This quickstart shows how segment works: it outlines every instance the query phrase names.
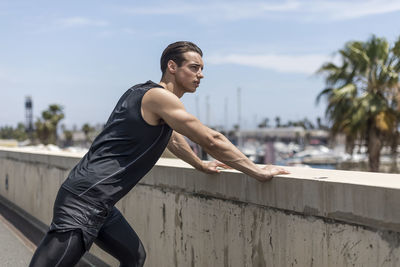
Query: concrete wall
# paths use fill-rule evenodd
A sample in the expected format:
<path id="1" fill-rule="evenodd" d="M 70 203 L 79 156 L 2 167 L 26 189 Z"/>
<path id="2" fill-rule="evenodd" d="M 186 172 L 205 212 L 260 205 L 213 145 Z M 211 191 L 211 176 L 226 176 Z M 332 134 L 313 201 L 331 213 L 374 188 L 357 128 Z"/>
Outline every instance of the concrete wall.
<path id="1" fill-rule="evenodd" d="M 161 159 L 153 169 L 118 205 L 121 210 L 143 241 L 148 255 L 146 266 L 345 266 L 400 266 L 400 175 L 293 168 L 288 168 L 293 174 L 274 178 L 271 182 L 261 183 L 241 173 L 234 171 L 225 171 L 218 175 L 206 175 L 195 170 L 181 161 L 174 159 Z M 58 188 L 81 155 L 24 152 L 17 149 L 0 149 L 0 194 L 46 224 L 50 224 L 52 206 Z M 104 259 L 113 266 L 118 266 L 117 262 L 94 246 L 92 252 Z M 6 186 L 6 177 L 8 177 L 8 190 Z"/>

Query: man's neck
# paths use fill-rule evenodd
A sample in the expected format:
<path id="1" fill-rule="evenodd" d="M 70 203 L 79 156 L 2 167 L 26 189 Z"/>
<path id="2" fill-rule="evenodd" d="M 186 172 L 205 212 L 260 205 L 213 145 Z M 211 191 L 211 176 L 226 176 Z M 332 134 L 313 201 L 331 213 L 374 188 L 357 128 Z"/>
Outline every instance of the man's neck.
<path id="1" fill-rule="evenodd" d="M 172 81 L 167 81 L 163 79 L 159 82 L 159 85 L 163 86 L 165 89 L 171 92 L 177 96 L 179 98 L 181 98 L 182 97 L 184 93 L 182 89 L 181 91 L 176 84 Z"/>

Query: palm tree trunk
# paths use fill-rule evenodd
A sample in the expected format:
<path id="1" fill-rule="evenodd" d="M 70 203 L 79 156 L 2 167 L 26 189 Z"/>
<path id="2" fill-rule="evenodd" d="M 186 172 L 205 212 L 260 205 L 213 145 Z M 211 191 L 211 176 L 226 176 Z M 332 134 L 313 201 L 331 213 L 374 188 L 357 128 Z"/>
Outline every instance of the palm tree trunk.
<path id="1" fill-rule="evenodd" d="M 397 155 L 398 155 L 397 151 L 399 135 L 399 132 L 396 130 L 393 137 L 392 136 L 391 145 L 391 150 L 392 162 L 390 170 L 390 172 L 395 173 L 399 172 L 398 171 L 397 162 Z"/>
<path id="2" fill-rule="evenodd" d="M 369 164 L 369 170 L 373 172 L 377 172 L 379 171 L 380 159 L 380 152 L 382 147 L 382 143 L 380 137 L 380 131 L 371 123 L 370 123 L 368 131 L 368 144 Z"/>
<path id="3" fill-rule="evenodd" d="M 348 154 L 353 155 L 353 153 L 355 145 L 355 138 L 352 136 L 348 134 L 346 134 L 345 147 L 345 152 Z"/>

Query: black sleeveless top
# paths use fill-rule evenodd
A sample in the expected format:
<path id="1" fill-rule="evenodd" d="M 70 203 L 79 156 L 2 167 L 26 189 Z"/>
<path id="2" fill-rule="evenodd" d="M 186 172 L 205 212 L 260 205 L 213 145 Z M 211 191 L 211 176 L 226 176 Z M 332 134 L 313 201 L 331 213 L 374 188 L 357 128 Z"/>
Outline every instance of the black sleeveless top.
<path id="1" fill-rule="evenodd" d="M 145 122 L 141 114 L 141 104 L 143 96 L 149 89 L 161 86 L 151 81 L 145 83 L 136 85 L 129 89 L 123 94 L 110 116 L 103 130 L 95 139 L 86 155 L 82 158 L 78 164 L 72 169 L 62 187 L 70 192 L 107 209 L 111 208 L 114 204 L 132 189 L 138 182 L 155 164 L 166 147 L 171 136 L 172 130 L 167 124 L 152 126 Z"/>

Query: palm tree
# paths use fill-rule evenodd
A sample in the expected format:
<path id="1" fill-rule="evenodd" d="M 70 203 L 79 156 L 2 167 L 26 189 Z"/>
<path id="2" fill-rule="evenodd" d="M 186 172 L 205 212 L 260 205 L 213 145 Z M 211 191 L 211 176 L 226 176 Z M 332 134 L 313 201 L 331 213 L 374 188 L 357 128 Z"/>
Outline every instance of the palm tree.
<path id="1" fill-rule="evenodd" d="M 59 121 L 64 118 L 63 107 L 57 104 L 49 105 L 48 109 L 42 112 L 42 118 L 37 120 L 35 124 L 36 128 L 36 134 L 40 141 L 45 144 L 51 144 L 49 143 L 55 144 L 57 140 L 57 128 Z"/>
<path id="2" fill-rule="evenodd" d="M 279 116 L 275 117 L 275 122 L 276 126 L 274 127 L 279 128 L 281 127 L 281 120 Z"/>
<path id="3" fill-rule="evenodd" d="M 268 127 L 269 120 L 268 118 L 264 118 L 258 125 L 257 127 L 261 129 L 262 128 L 268 128 L 269 126 Z"/>
<path id="4" fill-rule="evenodd" d="M 88 143 L 92 142 L 90 135 L 95 131 L 95 128 L 89 125 L 89 123 L 85 123 L 82 127 L 82 131 L 84 132 L 86 141 Z"/>
<path id="5" fill-rule="evenodd" d="M 400 65 L 400 38 L 391 49 L 386 39 L 373 36 L 366 42 L 355 41 L 347 43 L 343 49 L 338 51 L 343 62 L 339 67 L 333 63 L 325 63 L 318 72 L 326 74 L 326 87 L 317 97 L 317 104 L 322 96 L 326 97 L 328 104 L 326 111 L 326 115 L 332 124 L 331 130 L 333 134 L 344 133 L 347 141 L 351 144 L 357 139 L 365 140 L 368 148 L 370 171 L 379 171 L 380 152 L 383 145 L 382 140 L 397 130 L 399 114 L 398 109 L 398 89 Z"/>

